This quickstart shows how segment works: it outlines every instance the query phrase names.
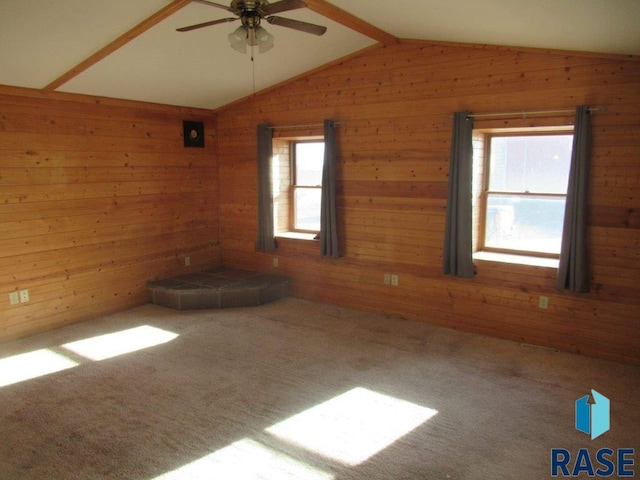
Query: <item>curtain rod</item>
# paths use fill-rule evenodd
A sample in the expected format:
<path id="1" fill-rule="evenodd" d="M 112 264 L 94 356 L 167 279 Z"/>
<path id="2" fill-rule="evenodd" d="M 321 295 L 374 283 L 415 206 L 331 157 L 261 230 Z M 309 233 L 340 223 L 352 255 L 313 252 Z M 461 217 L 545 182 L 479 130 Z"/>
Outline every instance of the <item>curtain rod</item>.
<path id="1" fill-rule="evenodd" d="M 566 109 L 564 110 L 542 110 L 532 111 L 510 112 L 495 113 L 477 114 L 471 114 L 466 117 L 469 118 L 483 118 L 506 117 L 520 117 L 524 119 L 531 115 L 547 115 L 549 114 L 554 115 L 567 114 L 571 114 L 575 113 L 575 109 Z M 588 112 L 594 112 L 599 111 L 604 109 L 599 107 L 590 107 Z"/>
<path id="2" fill-rule="evenodd" d="M 314 123 L 312 124 L 300 124 L 272 126 L 266 127 L 269 129 L 275 130 L 276 129 L 291 129 L 306 128 L 323 127 L 325 123 Z M 340 125 L 343 123 L 338 121 L 337 121 L 333 123 L 335 124 L 333 125 Z"/>

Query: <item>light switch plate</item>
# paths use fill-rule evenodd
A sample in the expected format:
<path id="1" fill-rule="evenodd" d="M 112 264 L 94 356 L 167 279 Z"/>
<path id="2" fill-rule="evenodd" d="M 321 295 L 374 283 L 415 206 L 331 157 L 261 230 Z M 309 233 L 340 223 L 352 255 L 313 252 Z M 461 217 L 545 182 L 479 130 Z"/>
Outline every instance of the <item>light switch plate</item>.
<path id="1" fill-rule="evenodd" d="M 19 294 L 18 292 L 12 292 L 9 294 L 10 304 L 11 306 L 16 305 L 20 303 L 20 299 Z"/>
<path id="2" fill-rule="evenodd" d="M 542 309 L 547 309 L 548 307 L 549 302 L 549 298 L 546 296 L 540 296 L 539 299 L 539 308 Z"/>

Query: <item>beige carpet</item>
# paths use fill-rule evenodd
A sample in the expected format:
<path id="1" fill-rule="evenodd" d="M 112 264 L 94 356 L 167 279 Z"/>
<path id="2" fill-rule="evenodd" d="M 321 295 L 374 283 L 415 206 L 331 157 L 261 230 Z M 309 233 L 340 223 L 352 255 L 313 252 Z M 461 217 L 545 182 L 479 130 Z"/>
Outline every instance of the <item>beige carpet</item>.
<path id="1" fill-rule="evenodd" d="M 91 322 L 71 326 L 50 333 L 0 345 L 0 419 L 0 479 L 294 479 L 298 480 L 395 479 L 550 479 L 550 449 L 558 446 L 573 452 L 584 446 L 594 453 L 599 448 L 640 447 L 640 368 L 523 346 L 516 343 L 442 329 L 425 324 L 287 298 L 258 308 L 192 312 L 179 312 L 149 305 Z M 594 440 L 574 429 L 574 401 L 595 389 L 611 400 L 611 430 Z M 24 380 L 17 377 L 18 365 L 31 358 L 57 372 Z M 132 332 L 146 343 L 141 346 L 127 343 Z M 108 339 L 120 352 L 102 349 Z M 95 338 L 89 345 L 75 342 Z M 156 337 L 161 344 L 149 346 Z"/>

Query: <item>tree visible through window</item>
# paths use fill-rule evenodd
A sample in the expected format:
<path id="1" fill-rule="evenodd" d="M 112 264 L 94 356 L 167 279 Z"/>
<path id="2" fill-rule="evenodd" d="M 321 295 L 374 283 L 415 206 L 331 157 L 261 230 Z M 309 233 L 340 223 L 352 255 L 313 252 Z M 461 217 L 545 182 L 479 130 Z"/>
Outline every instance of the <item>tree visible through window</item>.
<path id="1" fill-rule="evenodd" d="M 558 133 L 514 134 L 489 134 L 485 139 L 486 151 L 485 182 L 481 200 L 482 213 L 481 222 L 480 249 L 549 256 L 558 256 L 560 251 L 573 136 L 567 132 Z"/>
<path id="2" fill-rule="evenodd" d="M 303 231 L 316 232 L 320 231 L 321 189 L 324 154 L 324 141 L 297 141 L 292 143 L 292 223 L 294 231 Z"/>

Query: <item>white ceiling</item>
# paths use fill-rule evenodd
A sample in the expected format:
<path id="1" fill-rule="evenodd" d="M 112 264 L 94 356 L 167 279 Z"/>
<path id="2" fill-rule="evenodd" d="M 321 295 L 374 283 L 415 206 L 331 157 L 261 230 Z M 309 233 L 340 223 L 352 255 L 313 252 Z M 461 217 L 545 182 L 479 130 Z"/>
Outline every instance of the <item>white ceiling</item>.
<path id="1" fill-rule="evenodd" d="M 486 44 L 636 55 L 640 54 L 640 0 L 398 0 L 331 0 L 335 5 L 384 30 L 399 38 Z"/>
<path id="2" fill-rule="evenodd" d="M 224 24 L 186 33 L 175 32 L 178 27 L 230 16 L 223 10 L 192 2 L 60 87 L 60 91 L 206 108 L 216 108 L 260 90 L 375 44 L 374 40 L 307 9 L 286 12 L 278 15 L 328 26 L 327 34 L 319 37 L 272 25 L 264 25 L 276 38 L 275 48 L 264 54 L 242 55 L 230 48 L 226 37 L 238 24 Z M 640 0 L 329 0 L 332 4 L 399 38 L 502 45 L 638 55 L 640 51 Z M 163 0 L 0 0 L 0 84 L 37 88 L 42 88 L 170 2 Z"/>

